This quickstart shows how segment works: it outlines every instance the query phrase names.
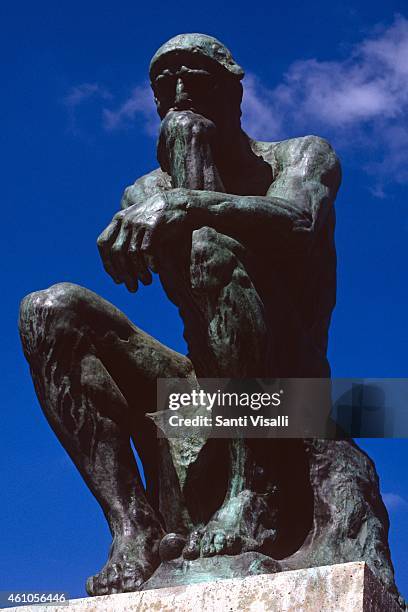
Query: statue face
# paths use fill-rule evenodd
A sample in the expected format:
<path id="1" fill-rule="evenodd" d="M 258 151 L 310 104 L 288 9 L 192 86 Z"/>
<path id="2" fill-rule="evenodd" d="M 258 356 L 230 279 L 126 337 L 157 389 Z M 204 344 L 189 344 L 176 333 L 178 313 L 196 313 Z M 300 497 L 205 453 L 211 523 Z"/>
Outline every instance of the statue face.
<path id="1" fill-rule="evenodd" d="M 165 61 L 151 82 L 155 97 L 158 112 L 162 120 L 169 111 L 190 110 L 211 119 L 215 120 L 220 81 L 222 76 L 217 68 L 211 61 L 204 57 L 186 53 L 176 53 L 163 58 Z"/>

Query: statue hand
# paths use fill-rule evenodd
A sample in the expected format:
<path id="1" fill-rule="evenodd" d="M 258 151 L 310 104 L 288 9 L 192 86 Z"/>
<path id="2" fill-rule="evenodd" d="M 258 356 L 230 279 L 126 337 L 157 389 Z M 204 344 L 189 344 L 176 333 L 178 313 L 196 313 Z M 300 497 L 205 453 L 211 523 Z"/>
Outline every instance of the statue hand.
<path id="1" fill-rule="evenodd" d="M 149 225 L 146 229 L 141 246 L 141 250 L 145 257 L 152 257 L 156 260 L 158 248 L 166 243 L 170 243 L 175 240 L 179 239 L 183 234 L 188 235 L 193 229 L 193 214 L 192 201 L 197 199 L 197 193 L 183 188 L 177 188 L 168 191 L 158 197 L 164 200 L 162 207 L 155 218 L 155 222 Z"/>
<path id="2" fill-rule="evenodd" d="M 153 281 L 149 267 L 153 272 L 157 271 L 156 246 L 174 236 L 174 230 L 178 229 L 187 216 L 187 203 L 186 190 L 176 189 L 165 193 L 157 194 L 148 199 L 143 205 L 134 205 L 115 214 L 112 221 L 99 237 L 97 241 L 98 247 L 105 269 L 117 284 L 124 282 L 129 291 L 134 292 L 138 289 L 138 279 L 146 286 Z"/>

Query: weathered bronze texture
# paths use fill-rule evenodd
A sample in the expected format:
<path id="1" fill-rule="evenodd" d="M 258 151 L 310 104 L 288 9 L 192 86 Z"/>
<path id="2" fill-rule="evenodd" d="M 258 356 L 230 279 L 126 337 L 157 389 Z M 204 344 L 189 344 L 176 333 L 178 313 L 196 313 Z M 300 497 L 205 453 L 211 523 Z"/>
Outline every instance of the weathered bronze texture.
<path id="1" fill-rule="evenodd" d="M 176 304 L 183 320 L 189 356 L 180 355 L 140 330 L 112 305 L 85 288 L 65 282 L 27 296 L 21 304 L 20 333 L 39 401 L 50 424 L 103 509 L 114 539 L 106 566 L 86 582 L 91 596 L 220 577 L 229 577 L 364 560 L 385 586 L 397 596 L 387 539 L 388 517 L 379 493 L 377 474 L 370 459 L 351 441 L 287 440 L 158 440 L 153 421 L 144 415 L 155 411 L 156 378 L 185 377 L 195 389 L 198 377 L 330 377 L 326 354 L 328 330 L 336 292 L 336 267 L 334 202 L 341 178 L 340 164 L 331 146 L 319 137 L 309 136 L 271 143 L 254 141 L 240 128 L 243 71 L 223 45 L 207 35 L 179 35 L 161 47 L 152 60 L 149 74 L 161 122 L 157 153 L 160 167 L 139 179 L 124 191 L 121 208 L 97 241 L 106 272 L 131 291 L 150 283 L 156 271 L 170 300 Z M 132 437 L 142 459 L 148 485 L 145 493 L 129 442 Z"/>

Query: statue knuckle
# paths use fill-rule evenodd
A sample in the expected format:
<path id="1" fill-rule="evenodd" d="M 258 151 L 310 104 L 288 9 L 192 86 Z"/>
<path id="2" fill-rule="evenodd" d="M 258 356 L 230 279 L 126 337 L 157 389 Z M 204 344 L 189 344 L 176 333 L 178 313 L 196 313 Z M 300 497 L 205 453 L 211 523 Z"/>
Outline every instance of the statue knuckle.
<path id="1" fill-rule="evenodd" d="M 122 221 L 126 212 L 127 211 L 120 211 L 116 213 L 113 218 L 114 221 Z"/>

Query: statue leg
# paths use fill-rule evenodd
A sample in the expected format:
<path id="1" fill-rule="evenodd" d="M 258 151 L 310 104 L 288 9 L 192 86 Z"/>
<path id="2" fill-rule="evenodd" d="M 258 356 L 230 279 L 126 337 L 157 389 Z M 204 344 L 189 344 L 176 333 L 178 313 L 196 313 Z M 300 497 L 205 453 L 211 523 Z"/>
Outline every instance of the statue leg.
<path id="1" fill-rule="evenodd" d="M 314 497 L 313 523 L 308 536 L 296 552 L 282 560 L 282 569 L 289 570 L 360 561 L 366 562 L 373 573 L 390 593 L 398 599 L 399 595 L 394 580 L 394 572 L 388 542 L 389 518 L 380 493 L 378 476 L 373 462 L 352 440 L 306 440 L 305 445 L 308 450 L 309 470 Z"/>
<path id="2" fill-rule="evenodd" d="M 49 423 L 100 504 L 108 522 L 113 538 L 108 562 L 101 572 L 88 580 L 87 590 L 92 595 L 135 590 L 151 575 L 159 563 L 158 546 L 164 530 L 157 511 L 157 483 L 155 478 L 156 434 L 144 413 L 155 409 L 156 377 L 161 376 L 187 377 L 192 375 L 192 366 L 188 359 L 167 348 L 137 328 L 116 308 L 92 292 L 76 285 L 62 283 L 32 294 L 23 299 L 20 314 L 20 332 L 25 354 L 29 364 L 37 395 Z M 147 484 L 146 496 L 130 444 L 130 436 L 136 432 L 142 444 L 138 448 L 144 462 Z"/>
<path id="3" fill-rule="evenodd" d="M 238 242 L 207 227 L 194 231 L 191 243 L 179 260 L 167 258 L 161 267 L 161 280 L 169 296 L 179 307 L 184 323 L 190 358 L 198 376 L 217 378 L 246 378 L 266 376 L 270 339 L 261 301 L 248 271 L 245 250 Z M 183 553 L 187 559 L 218 554 L 236 554 L 249 551 L 270 552 L 276 536 L 274 520 L 276 497 L 274 467 L 265 455 L 261 466 L 250 441 L 239 439 L 214 441 L 220 446 L 228 445 L 228 479 L 224 500 L 207 525 L 198 527 L 191 533 Z"/>

